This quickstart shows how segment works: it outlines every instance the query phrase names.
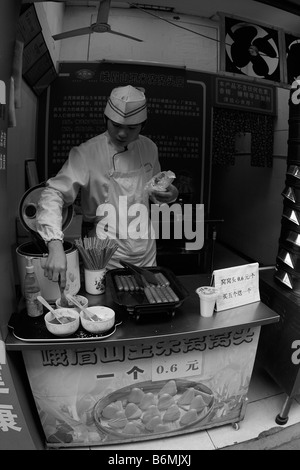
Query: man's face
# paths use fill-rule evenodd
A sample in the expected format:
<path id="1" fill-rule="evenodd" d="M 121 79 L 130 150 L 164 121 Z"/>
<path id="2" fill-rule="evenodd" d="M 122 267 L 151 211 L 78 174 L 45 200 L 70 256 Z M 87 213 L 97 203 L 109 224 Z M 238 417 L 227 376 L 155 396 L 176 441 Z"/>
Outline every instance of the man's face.
<path id="1" fill-rule="evenodd" d="M 115 145 L 125 147 L 138 138 L 140 132 L 143 124 L 131 125 L 122 125 L 115 122 L 109 119 L 107 121 L 107 129 L 109 134 L 112 141 Z"/>

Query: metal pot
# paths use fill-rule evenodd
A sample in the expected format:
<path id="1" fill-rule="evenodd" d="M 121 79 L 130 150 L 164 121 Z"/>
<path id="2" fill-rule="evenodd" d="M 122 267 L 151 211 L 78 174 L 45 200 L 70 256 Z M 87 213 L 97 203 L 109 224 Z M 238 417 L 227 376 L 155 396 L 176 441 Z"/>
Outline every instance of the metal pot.
<path id="1" fill-rule="evenodd" d="M 48 280 L 44 275 L 43 266 L 46 260 L 47 254 L 47 247 L 39 235 L 36 230 L 36 211 L 39 198 L 41 193 L 45 186 L 44 182 L 37 186 L 30 188 L 23 196 L 19 205 L 19 215 L 20 221 L 25 229 L 31 234 L 32 242 L 23 243 L 16 250 L 18 271 L 22 293 L 24 294 L 24 281 L 26 270 L 26 258 L 31 257 L 40 287 L 42 296 L 49 302 L 55 302 L 60 296 L 60 292 L 58 283 Z M 80 289 L 80 279 L 79 258 L 78 251 L 71 242 L 65 241 L 64 248 L 67 259 L 67 279 L 66 290 L 69 294 L 73 295 L 77 294 Z M 73 214 L 73 206 L 63 207 L 62 217 L 63 221 L 62 226 L 63 231 L 67 229 L 72 220 Z"/>

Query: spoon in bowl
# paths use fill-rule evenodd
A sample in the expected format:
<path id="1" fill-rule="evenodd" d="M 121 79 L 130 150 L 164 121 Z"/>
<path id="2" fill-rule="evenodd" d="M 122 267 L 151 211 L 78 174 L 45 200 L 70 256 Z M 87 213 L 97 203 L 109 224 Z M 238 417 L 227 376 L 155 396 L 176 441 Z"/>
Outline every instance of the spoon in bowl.
<path id="1" fill-rule="evenodd" d="M 58 282 L 59 288 L 61 295 L 60 303 L 61 307 L 66 308 L 69 306 L 68 301 L 65 295 L 65 290 L 61 285 L 61 279 L 60 276 Z"/>
<path id="2" fill-rule="evenodd" d="M 81 310 L 85 313 L 89 320 L 94 321 L 99 321 L 99 318 L 84 307 L 75 299 L 69 294 L 66 294 L 67 299 L 73 303 L 75 305 Z"/>
<path id="3" fill-rule="evenodd" d="M 56 312 L 44 298 L 40 296 L 37 296 L 37 298 L 39 301 L 41 303 L 51 312 L 60 324 L 63 324 L 68 322 L 69 321 L 65 319 L 56 313 Z M 64 321 L 65 320 L 67 321 Z"/>

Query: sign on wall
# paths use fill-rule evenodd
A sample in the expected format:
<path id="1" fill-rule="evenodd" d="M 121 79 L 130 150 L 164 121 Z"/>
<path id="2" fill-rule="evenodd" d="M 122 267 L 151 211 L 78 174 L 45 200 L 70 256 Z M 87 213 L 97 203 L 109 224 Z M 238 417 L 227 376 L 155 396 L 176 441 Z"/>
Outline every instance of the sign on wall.
<path id="1" fill-rule="evenodd" d="M 226 77 L 215 77 L 214 98 L 213 102 L 215 106 L 219 106 L 223 108 L 230 108 L 244 110 L 248 112 L 253 112 L 274 115 L 276 114 L 276 91 L 275 86 L 258 83 Z"/>

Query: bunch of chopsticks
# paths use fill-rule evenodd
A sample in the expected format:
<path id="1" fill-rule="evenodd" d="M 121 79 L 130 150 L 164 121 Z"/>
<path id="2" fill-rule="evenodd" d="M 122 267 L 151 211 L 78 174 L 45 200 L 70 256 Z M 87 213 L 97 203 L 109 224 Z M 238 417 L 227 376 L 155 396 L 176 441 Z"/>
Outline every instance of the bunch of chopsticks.
<path id="1" fill-rule="evenodd" d="M 118 244 L 117 241 L 109 238 L 101 239 L 97 237 L 84 237 L 83 241 L 81 238 L 75 240 L 75 244 L 81 256 L 83 263 L 84 267 L 89 270 L 96 270 L 105 268 L 112 257 L 118 248 Z"/>

